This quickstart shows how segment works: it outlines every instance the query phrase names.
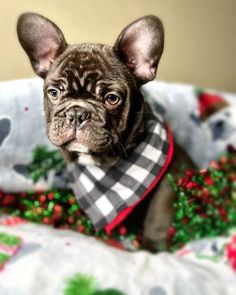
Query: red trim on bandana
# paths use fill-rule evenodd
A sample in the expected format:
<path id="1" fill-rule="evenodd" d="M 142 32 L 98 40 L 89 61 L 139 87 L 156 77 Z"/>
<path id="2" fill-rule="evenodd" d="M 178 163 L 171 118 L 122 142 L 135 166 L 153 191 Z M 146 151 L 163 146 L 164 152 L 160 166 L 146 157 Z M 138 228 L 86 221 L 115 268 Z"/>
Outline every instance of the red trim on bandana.
<path id="1" fill-rule="evenodd" d="M 173 137 L 172 133 L 167 125 L 165 125 L 167 130 L 168 141 L 169 145 L 167 158 L 165 163 L 156 178 L 149 187 L 144 193 L 138 201 L 131 206 L 126 208 L 117 215 L 112 222 L 105 227 L 106 234 L 110 234 L 114 228 L 118 226 L 133 210 L 157 185 L 169 166 L 172 160 L 174 149 Z"/>

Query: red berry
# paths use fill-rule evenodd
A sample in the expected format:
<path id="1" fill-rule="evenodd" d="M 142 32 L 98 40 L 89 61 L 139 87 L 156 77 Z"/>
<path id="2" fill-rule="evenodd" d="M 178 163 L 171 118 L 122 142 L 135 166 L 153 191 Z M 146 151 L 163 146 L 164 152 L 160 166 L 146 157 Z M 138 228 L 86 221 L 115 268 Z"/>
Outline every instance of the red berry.
<path id="1" fill-rule="evenodd" d="M 171 237 L 174 236 L 174 235 L 176 231 L 177 230 L 173 227 L 169 227 L 169 234 Z"/>
<path id="2" fill-rule="evenodd" d="M 67 221 L 69 224 L 73 224 L 75 220 L 74 219 L 72 216 L 69 216 L 67 219 Z"/>
<path id="3" fill-rule="evenodd" d="M 54 193 L 52 192 L 51 191 L 48 195 L 48 200 L 53 200 L 54 198 Z"/>
<path id="4" fill-rule="evenodd" d="M 204 178 L 205 183 L 209 186 L 210 186 L 214 185 L 214 181 L 211 179 L 210 175 L 206 175 Z"/>
<path id="5" fill-rule="evenodd" d="M 53 206 L 55 207 L 53 208 L 55 213 L 61 213 L 62 209 L 62 206 L 57 204 Z"/>
<path id="6" fill-rule="evenodd" d="M 185 188 L 188 189 L 193 189 L 198 188 L 198 184 L 194 182 L 190 182 L 186 184 Z"/>
<path id="7" fill-rule="evenodd" d="M 81 233 L 85 233 L 86 231 L 85 227 L 83 225 L 79 225 L 77 228 L 77 230 Z"/>
<path id="8" fill-rule="evenodd" d="M 119 234 L 123 236 L 127 235 L 127 228 L 123 225 L 119 227 Z"/>
<path id="9" fill-rule="evenodd" d="M 189 218 L 188 217 L 184 217 L 182 220 L 183 224 L 187 224 L 189 222 Z M 174 229 L 174 228 L 173 227 L 173 229 Z"/>
<path id="10" fill-rule="evenodd" d="M 26 198 L 27 196 L 28 195 L 24 192 L 20 192 L 20 197 L 22 198 Z"/>
<path id="11" fill-rule="evenodd" d="M 51 220 L 47 217 L 44 217 L 43 219 L 43 223 L 48 224 L 48 225 L 51 224 Z"/>
<path id="12" fill-rule="evenodd" d="M 8 206 L 13 203 L 16 199 L 14 195 L 8 194 L 9 195 L 5 195 L 5 197 L 4 197 L 2 202 L 2 206 Z"/>
<path id="13" fill-rule="evenodd" d="M 44 195 L 40 195 L 39 197 L 39 201 L 40 203 L 44 203 L 46 200 L 46 196 Z"/>
<path id="14" fill-rule="evenodd" d="M 80 210 L 77 210 L 75 213 L 76 218 L 77 217 L 80 217 L 82 213 Z"/>

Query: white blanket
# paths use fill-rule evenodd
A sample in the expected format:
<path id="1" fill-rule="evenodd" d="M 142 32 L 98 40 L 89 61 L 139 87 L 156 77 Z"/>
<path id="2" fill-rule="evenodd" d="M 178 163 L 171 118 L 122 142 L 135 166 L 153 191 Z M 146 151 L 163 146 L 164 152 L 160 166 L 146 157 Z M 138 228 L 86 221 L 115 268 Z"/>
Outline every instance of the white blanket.
<path id="1" fill-rule="evenodd" d="M 1 222 L 12 226 L 0 225 L 0 233 L 4 232 L 22 238 L 22 244 L 18 252 L 5 265 L 0 274 L 0 295 L 61 295 L 65 287 L 66 280 L 77 273 L 87 274 L 93 276 L 101 289 L 115 288 L 129 295 L 236 295 L 236 275 L 230 267 L 224 254 L 223 246 L 231 238 L 221 238 L 195 242 L 176 254 L 164 253 L 153 255 L 143 251 L 131 253 L 115 249 L 89 237 L 71 231 L 57 230 L 45 226 L 28 223 L 22 223 L 11 218 L 9 222 Z"/>

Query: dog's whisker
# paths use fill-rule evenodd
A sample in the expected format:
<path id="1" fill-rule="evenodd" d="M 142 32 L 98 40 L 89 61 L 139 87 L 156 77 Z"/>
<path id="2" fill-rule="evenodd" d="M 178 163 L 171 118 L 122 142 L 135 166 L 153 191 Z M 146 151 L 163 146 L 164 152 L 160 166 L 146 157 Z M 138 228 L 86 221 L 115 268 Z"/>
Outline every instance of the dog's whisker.
<path id="1" fill-rule="evenodd" d="M 127 157 L 127 152 L 125 148 L 122 143 L 118 140 L 116 143 L 116 145 L 121 152 Z"/>

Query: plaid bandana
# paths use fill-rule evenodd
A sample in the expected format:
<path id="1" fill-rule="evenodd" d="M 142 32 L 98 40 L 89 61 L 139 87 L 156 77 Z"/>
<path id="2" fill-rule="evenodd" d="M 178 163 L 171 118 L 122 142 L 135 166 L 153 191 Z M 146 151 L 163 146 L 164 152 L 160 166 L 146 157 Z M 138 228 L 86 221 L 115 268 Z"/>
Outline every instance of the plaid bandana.
<path id="1" fill-rule="evenodd" d="M 123 220 L 124 220 L 133 209 L 157 184 L 167 168 L 171 160 L 173 151 L 172 137 L 160 116 L 153 113 L 148 113 L 145 123 L 145 134 L 144 138 L 128 156 L 122 158 L 111 167 L 104 167 L 93 165 L 89 165 L 85 166 L 77 164 L 74 165 L 73 170 L 75 181 L 73 188 L 79 204 L 91 220 L 96 230 L 105 229 L 108 233 Z"/>

